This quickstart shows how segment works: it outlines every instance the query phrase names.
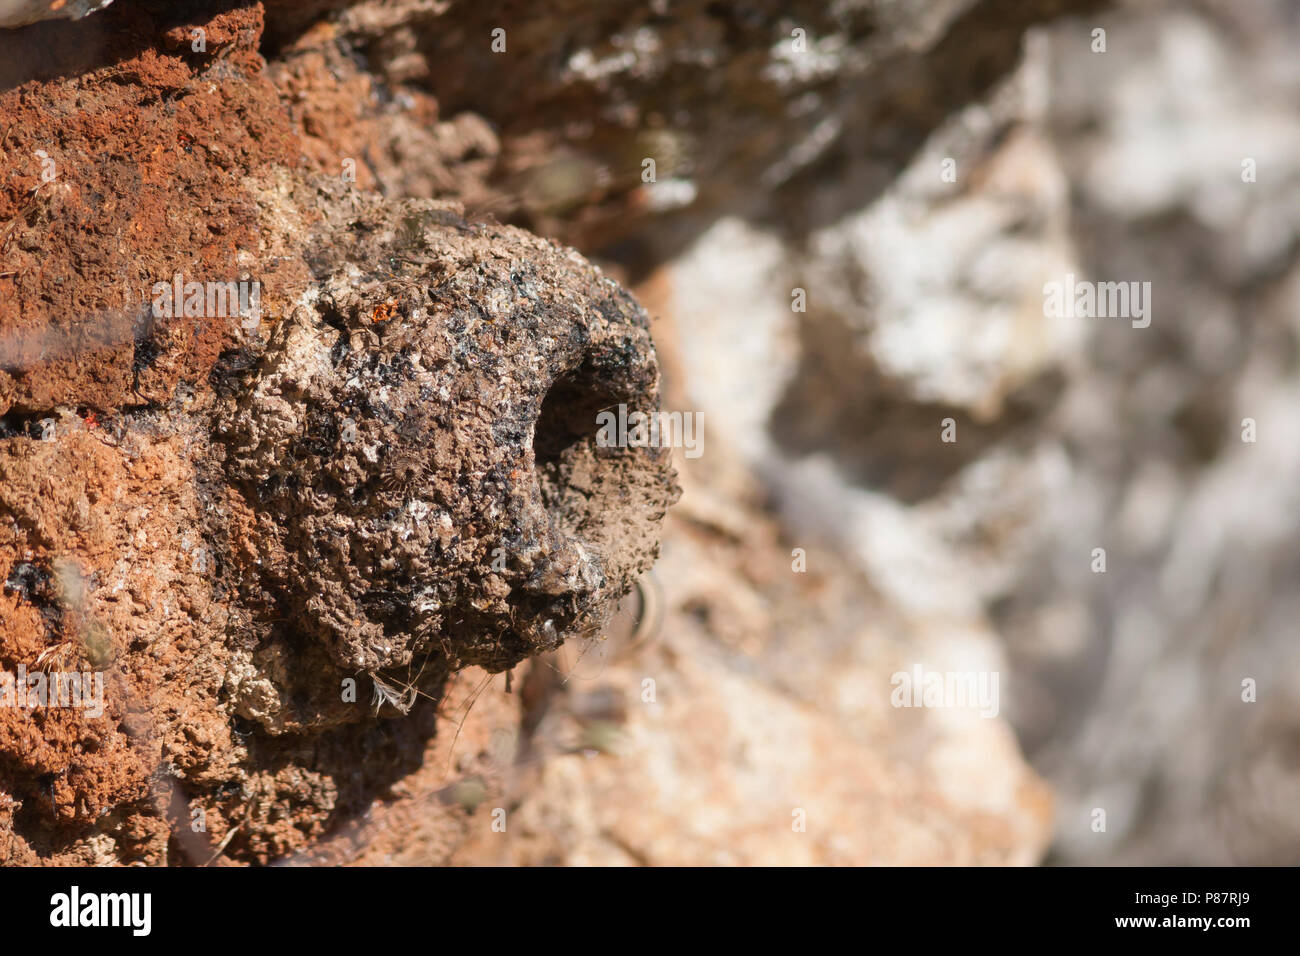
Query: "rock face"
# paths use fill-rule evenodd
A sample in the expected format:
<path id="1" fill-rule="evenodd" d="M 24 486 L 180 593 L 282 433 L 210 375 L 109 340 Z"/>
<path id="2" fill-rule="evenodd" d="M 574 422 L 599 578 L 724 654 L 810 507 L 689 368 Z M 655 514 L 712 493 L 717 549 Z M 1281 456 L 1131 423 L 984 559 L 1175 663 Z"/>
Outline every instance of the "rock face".
<path id="1" fill-rule="evenodd" d="M 1025 28 L 1053 16 L 1098 8 L 1092 0 L 929 0 L 922 2 L 771 0 L 719 3 L 700 0 L 606 4 L 568 0 L 543 7 L 521 1 L 494 5 L 403 0 L 350 4 L 338 14 L 338 25 L 371 59 L 374 72 L 388 82 L 431 92 L 446 115 L 465 112 L 489 118 L 498 131 L 497 210 L 536 230 L 646 270 L 678 251 L 710 218 L 737 209 L 801 235 L 842 211 L 843 191 L 855 193 L 854 208 L 885 187 L 934 126 L 983 94 L 1015 64 Z M 268 4 L 269 29 L 274 33 L 303 21 L 297 2 Z"/>
<path id="2" fill-rule="evenodd" d="M 658 372 L 645 314 L 628 294 L 570 250 L 510 227 L 468 223 L 456 203 L 384 200 L 290 162 L 290 117 L 260 74 L 258 8 L 220 15 L 203 25 L 221 82 L 201 85 L 215 100 L 160 119 L 146 103 L 193 82 L 183 54 L 142 53 L 124 100 L 107 91 L 61 132 L 47 179 L 29 146 L 47 134 L 40 117 L 68 92 L 61 81 L 33 85 L 47 100 L 35 109 L 11 90 L 6 158 L 32 176 L 9 181 L 4 281 L 4 416 L 0 436 L 3 667 L 7 673 L 85 671 L 103 679 L 102 709 L 5 707 L 0 714 L 7 862 L 204 862 L 217 850 L 208 830 L 231 835 L 223 854 L 262 862 L 307 846 L 420 763 L 453 674 L 475 663 L 500 672 L 578 632 L 595 631 L 657 554 L 659 522 L 677 493 L 668 457 L 658 448 L 597 446 L 595 412 L 610 405 L 657 411 Z M 156 170 L 114 157 L 113 141 L 157 120 L 163 125 Z M 124 175 L 142 177 L 124 245 L 111 225 Z M 210 240 L 190 248 L 190 226 L 171 228 L 171 209 L 201 203 Z M 33 309 L 42 288 L 58 288 L 87 311 Z M 142 38 L 166 27 L 129 7 L 116 14 Z M 232 127 L 206 126 L 207 105 L 237 104 Z M 84 88 L 97 87 L 117 66 L 84 72 Z M 88 220 L 114 231 L 110 242 L 75 225 Z M 132 282 L 108 283 L 105 272 L 125 269 Z"/>
<path id="3" fill-rule="evenodd" d="M 771 459 L 767 420 L 797 361 L 726 312 L 682 291 L 686 271 L 653 269 L 725 213 L 780 226 L 764 263 L 884 190 L 933 128 L 1015 65 L 1024 27 L 1071 4 L 1033 3 L 564 5 L 558 11 L 415 2 L 188 6 L 121 0 L 91 17 L 0 34 L 0 610 L 0 669 L 102 672 L 105 710 L 0 708 L 0 860 L 10 863 L 401 862 L 1034 862 L 1049 840 L 1051 800 L 999 720 L 890 708 L 890 675 L 924 657 L 933 668 L 1000 668 L 1000 650 L 974 604 L 940 626 L 897 611 L 875 568 L 835 542 L 791 541 L 770 505 L 792 473 Z M 664 348 L 669 406 L 721 414 L 706 460 L 682 461 L 686 495 L 667 533 L 660 594 L 642 576 L 659 552 L 660 521 L 679 493 L 667 451 L 600 443 L 597 412 L 659 409 L 661 385 L 650 329 Z M 668 318 L 654 324 L 618 284 L 572 251 L 519 226 L 599 252 Z M 185 305 L 188 285 L 257 286 L 257 299 L 219 313 Z M 792 548 L 807 548 L 816 573 L 793 573 Z M 786 420 L 800 421 L 824 396 L 791 402 Z M 856 357 L 829 335 L 812 355 Z M 494 810 L 510 811 L 509 840 L 492 827 Z M 506 52 L 491 48 L 500 17 Z"/>
<path id="4" fill-rule="evenodd" d="M 1 715 L 8 797 L 30 811 L 15 820 L 11 859 L 84 859 L 85 848 L 59 856 L 59 834 L 96 829 L 117 804 L 159 783 L 149 754 L 184 782 L 186 812 L 219 815 L 223 795 L 245 793 L 264 768 L 303 748 L 340 748 L 332 771 L 313 758 L 307 788 L 288 798 L 298 829 L 319 827 L 337 806 L 334 773 L 368 791 L 397 769 L 391 748 L 366 769 L 366 752 L 388 735 L 373 722 L 380 709 L 404 721 L 395 747 L 419 746 L 431 726 L 415 712 L 417 697 L 439 698 L 449 674 L 475 663 L 499 672 L 579 631 L 596 629 L 656 554 L 659 523 L 676 492 L 668 457 L 659 449 L 596 446 L 595 410 L 611 402 L 656 411 L 658 373 L 644 315 L 628 294 L 568 250 L 508 227 L 470 225 L 445 205 L 373 202 L 355 215 L 331 215 L 311 254 L 328 278 L 261 343 L 253 335 L 202 401 L 189 392 L 164 407 L 125 411 L 109 419 L 58 413 L 1 439 L 6 668 L 92 669 L 107 679 L 103 713 L 6 707 Z M 115 821 L 116 858 L 160 862 L 166 851 L 165 815 L 146 846 L 125 846 Z M 248 851 L 266 858 L 265 835 L 251 835 Z M 53 827 L 35 809 L 48 802 Z"/>

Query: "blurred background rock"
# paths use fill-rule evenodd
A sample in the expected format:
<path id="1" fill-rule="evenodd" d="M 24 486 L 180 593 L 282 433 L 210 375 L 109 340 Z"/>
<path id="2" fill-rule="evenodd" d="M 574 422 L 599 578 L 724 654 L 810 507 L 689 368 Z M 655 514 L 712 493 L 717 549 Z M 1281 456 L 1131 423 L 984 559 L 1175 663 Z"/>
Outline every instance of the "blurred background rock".
<path id="1" fill-rule="evenodd" d="M 1297 231 L 1300 227 L 1297 9 L 1289 3 L 1133 3 L 1028 29 L 1020 63 L 980 101 L 953 111 L 882 193 L 861 204 L 850 181 L 838 193 L 842 213 L 795 239 L 738 216 L 717 221 L 665 270 L 689 393 L 761 481 L 790 540 L 822 542 L 876 587 L 889 608 L 919 634 L 975 631 L 1005 656 L 1003 701 L 1030 763 L 1051 782 L 1059 800 L 1049 861 L 1076 863 L 1295 863 L 1300 857 L 1300 656 L 1296 635 L 1300 548 L 1300 419 L 1297 415 Z M 1137 330 L 1123 319 L 1044 319 L 1043 284 L 1070 273 L 1099 280 L 1150 280 L 1154 306 L 1151 327 Z M 807 289 L 808 314 L 790 313 L 791 288 Z M 956 445 L 938 442 L 941 419 L 957 420 Z M 1092 549 L 1107 549 L 1107 573 L 1091 573 Z M 941 182 L 943 159 L 956 159 L 957 183 Z M 1243 703 L 1243 679 L 1258 682 L 1258 703 Z M 1092 30 L 1106 29 L 1107 52 L 1092 52 Z M 1257 422 L 1258 442 L 1242 442 L 1244 418 Z M 1093 808 L 1107 810 L 1107 831 L 1093 832 Z M 1243 183 L 1244 159 L 1260 172 Z"/>

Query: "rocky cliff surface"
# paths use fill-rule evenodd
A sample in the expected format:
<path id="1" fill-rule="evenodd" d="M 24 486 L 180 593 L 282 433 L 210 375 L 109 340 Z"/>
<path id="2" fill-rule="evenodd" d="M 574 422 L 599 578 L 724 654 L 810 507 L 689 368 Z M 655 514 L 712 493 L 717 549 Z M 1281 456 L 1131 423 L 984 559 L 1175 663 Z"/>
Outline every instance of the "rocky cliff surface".
<path id="1" fill-rule="evenodd" d="M 1274 796 L 1293 783 L 1286 698 L 1241 712 L 1239 678 L 1284 660 L 1282 585 L 1295 561 L 1288 523 L 1272 521 L 1267 552 L 1218 509 L 1245 482 L 1287 515 L 1294 442 L 1236 448 L 1236 420 L 1250 413 L 1283 433 L 1294 339 L 1291 144 L 1281 7 L 1109 10 L 1087 0 L 742 3 L 164 2 L 121 0 L 91 15 L 0 32 L 0 670 L 103 673 L 105 710 L 0 708 L 0 860 L 10 863 L 1036 863 L 1055 843 L 1064 858 L 1167 860 L 1270 859 L 1295 822 Z M 1161 312 L 1149 329 L 1044 317 L 1040 289 L 1053 276 L 1121 271 L 1155 277 Z M 894 706 L 892 678 L 922 663 L 929 670 L 1003 675 L 999 713 Z M 701 416 L 707 453 L 604 444 L 596 415 L 617 407 Z M 1195 148 L 1229 114 L 1270 176 L 1243 193 L 1236 154 Z M 1187 57 L 1222 79 L 1208 99 L 1184 88 Z M 1166 154 L 1139 137 L 1158 120 L 1186 139 Z M 1023 757 L 1011 726 L 1063 793 L 1063 812 Z M 1172 738 L 1191 722 L 1204 760 L 1188 762 Z M 1177 850 L 1181 833 L 1215 819 L 1196 854 Z M 1249 730 L 1253 744 L 1230 757 L 1214 742 Z M 1089 553 L 1109 547 L 1110 578 L 1090 574 Z M 1095 806 L 1112 810 L 1109 836 L 1088 827 Z M 1228 78 L 1244 49 L 1259 52 L 1253 72 Z"/>

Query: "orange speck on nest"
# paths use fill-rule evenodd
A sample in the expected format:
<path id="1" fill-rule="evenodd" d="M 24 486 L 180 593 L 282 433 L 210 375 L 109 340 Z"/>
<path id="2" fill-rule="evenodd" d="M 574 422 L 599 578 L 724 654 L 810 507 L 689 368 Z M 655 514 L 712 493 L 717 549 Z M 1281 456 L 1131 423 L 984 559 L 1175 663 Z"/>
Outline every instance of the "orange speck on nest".
<path id="1" fill-rule="evenodd" d="M 396 303 L 390 301 L 381 304 L 375 307 L 372 312 L 372 323 L 378 324 L 390 320 L 396 313 Z"/>

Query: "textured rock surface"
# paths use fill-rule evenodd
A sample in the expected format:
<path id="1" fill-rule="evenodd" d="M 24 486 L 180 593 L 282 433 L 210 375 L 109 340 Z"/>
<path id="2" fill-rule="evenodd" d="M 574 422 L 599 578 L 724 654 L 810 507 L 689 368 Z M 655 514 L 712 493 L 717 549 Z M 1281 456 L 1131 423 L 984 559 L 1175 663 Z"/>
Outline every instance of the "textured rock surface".
<path id="1" fill-rule="evenodd" d="M 231 798 L 245 805 L 246 843 L 226 850 L 261 860 L 297 848 L 353 800 L 402 774 L 432 733 L 432 707 L 449 675 L 474 662 L 499 671 L 581 629 L 592 630 L 655 557 L 658 523 L 676 493 L 666 456 L 654 449 L 595 448 L 594 409 L 612 401 L 656 409 L 658 376 L 643 314 L 629 295 L 570 251 L 507 227 L 471 226 L 452 208 L 425 203 L 331 207 L 323 195 L 313 210 L 329 209 L 309 254 L 324 278 L 263 343 L 252 337 L 205 396 L 186 389 L 165 407 L 126 411 L 103 421 L 66 412 L 0 439 L 5 658 L 9 672 L 59 654 L 65 663 L 107 670 L 106 715 L 5 709 L 0 716 L 7 797 L 20 806 L 10 858 L 80 860 L 107 835 L 114 859 L 166 860 L 168 812 L 221 824 Z M 164 805 L 150 814 L 119 810 L 151 792 Z M 373 719 L 385 703 L 401 727 L 387 730 Z M 152 821 L 147 840 L 124 835 Z M 362 695 L 343 693 L 349 680 L 362 682 Z M 269 823 L 287 816 L 285 834 Z"/>
<path id="2" fill-rule="evenodd" d="M 572 0 L 540 7 L 523 1 L 494 5 L 404 1 L 348 5 L 338 18 L 339 29 L 371 57 L 375 72 L 387 81 L 429 91 L 448 114 L 466 111 L 488 117 L 498 129 L 501 153 L 494 178 L 500 185 L 499 211 L 532 228 L 645 269 L 676 252 L 709 218 L 737 208 L 799 234 L 841 212 L 844 192 L 853 192 L 855 208 L 886 185 L 931 129 L 960 107 L 979 98 L 1016 61 L 1024 28 L 1052 16 L 1101 6 L 1089 0 L 929 0 L 922 2 L 755 0 L 732 4 L 694 0 L 608 5 Z M 296 3 L 270 4 L 271 30 L 301 22 Z M 505 52 L 493 51 L 495 30 L 504 30 Z M 655 160 L 655 182 L 644 181 L 646 159 Z"/>
<path id="3" fill-rule="evenodd" d="M 423 760 L 455 672 L 476 662 L 498 672 L 576 632 L 595 630 L 656 554 L 659 523 L 676 492 L 667 458 L 655 448 L 595 448 L 595 410 L 611 403 L 656 409 L 658 372 L 644 314 L 629 295 L 571 251 L 509 227 L 467 224 L 456 204 L 385 201 L 298 165 L 291 123 L 256 54 L 261 12 L 242 8 L 203 22 L 211 55 L 187 61 L 184 25 L 126 6 L 94 24 L 157 40 L 134 60 L 89 69 L 73 81 L 40 82 L 5 93 L 6 216 L 0 496 L 1 661 L 9 674 L 23 667 L 103 670 L 105 710 L 3 708 L 0 718 L 7 862 L 204 862 L 215 854 L 262 862 L 299 849 L 357 814 Z M 215 282 L 259 281 L 260 311 L 204 317 L 157 313 L 155 283 L 176 276 Z M 54 46 L 45 69 L 89 52 Z M 112 197 L 132 184 L 140 191 L 130 209 Z M 182 111 L 158 101 L 181 94 Z"/>
<path id="4" fill-rule="evenodd" d="M 826 396 L 787 388 L 800 360 L 782 268 L 810 234 L 848 259 L 837 223 L 885 190 L 934 128 L 1016 65 L 1025 26 L 1079 3 L 964 3 L 565 5 L 559 11 L 433 3 L 232 5 L 221 13 L 124 0 L 89 18 L 0 36 L 0 580 L 0 664 L 11 670 L 54 654 L 107 668 L 106 715 L 0 713 L 0 854 L 6 862 L 1033 862 L 1048 844 L 1051 800 L 1001 723 L 961 714 L 889 708 L 890 673 L 923 657 L 931 667 L 999 669 L 1002 657 L 977 600 L 929 619 L 898 599 L 899 566 L 867 559 L 829 533 L 820 552 L 796 514 L 779 523 L 769 508 L 799 476 L 772 449 L 815 450 L 767 423 L 786 391 L 785 421 L 809 421 Z M 659 390 L 645 316 L 623 291 L 571 252 L 511 227 L 469 222 L 487 213 L 604 253 L 667 318 L 653 329 L 670 350 L 670 405 L 719 415 L 705 460 L 681 464 L 687 490 L 660 569 L 662 625 L 648 634 L 622 616 L 601 631 L 604 612 L 654 558 L 657 523 L 674 495 L 667 458 L 641 450 L 595 448 L 593 413 L 613 403 L 655 407 Z M 149 287 L 179 272 L 200 280 L 261 282 L 262 323 L 151 318 Z M 684 295 L 694 255 L 732 256 L 756 223 L 773 229 L 761 247 L 772 274 Z M 927 403 L 980 403 L 987 419 L 1046 362 L 1036 351 L 1003 378 L 977 367 Z M 831 331 L 804 356 L 839 356 L 852 379 L 861 358 Z M 747 326 L 721 307 L 772 287 Z M 649 271 L 702 231 L 707 238 L 671 270 Z M 791 574 L 790 548 L 811 549 L 815 574 Z M 897 378 L 916 372 L 879 353 L 871 360 Z M 871 377 L 886 412 L 908 406 Z M 497 19 L 507 28 L 507 53 L 490 52 Z M 508 837 L 491 829 L 496 807 L 510 811 Z M 641 181 L 643 159 L 656 158 L 659 182 Z M 918 453 L 896 487 L 927 470 Z M 840 484 L 810 485 L 832 502 Z"/>

